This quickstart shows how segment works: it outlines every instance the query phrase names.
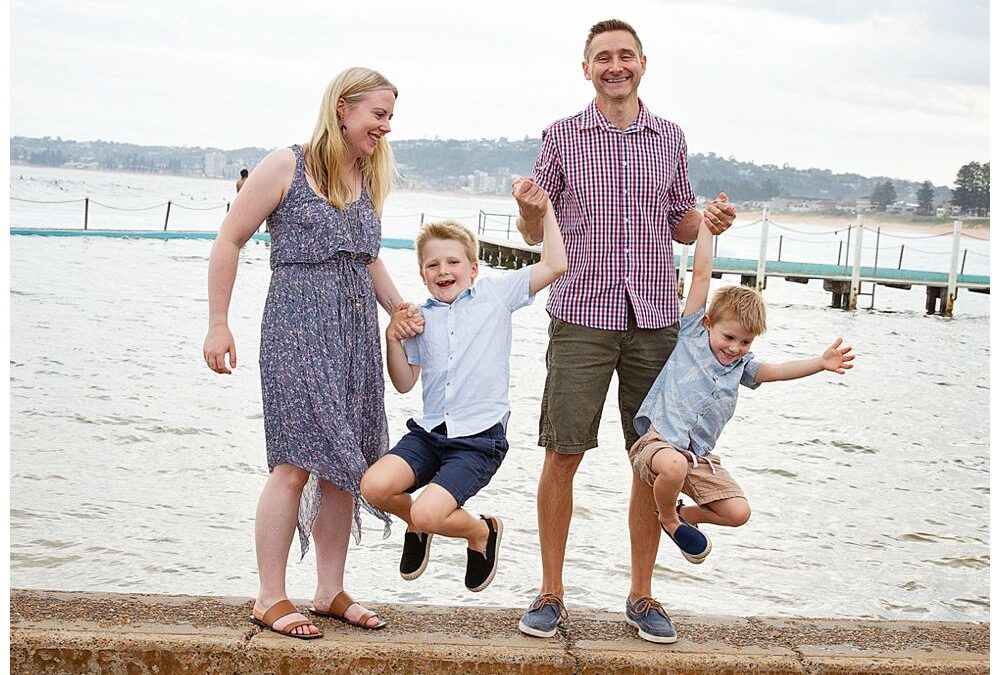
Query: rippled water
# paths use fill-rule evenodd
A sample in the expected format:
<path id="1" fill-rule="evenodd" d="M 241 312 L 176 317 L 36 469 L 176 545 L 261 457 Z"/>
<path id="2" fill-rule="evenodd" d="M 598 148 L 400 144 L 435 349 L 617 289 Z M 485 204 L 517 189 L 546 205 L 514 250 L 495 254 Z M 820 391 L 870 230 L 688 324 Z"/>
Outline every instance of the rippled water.
<path id="1" fill-rule="evenodd" d="M 206 370 L 199 356 L 206 322 L 205 278 L 210 242 L 12 237 L 11 241 L 11 583 L 14 587 L 246 596 L 256 592 L 252 515 L 266 472 L 257 361 L 259 323 L 269 275 L 266 246 L 251 243 L 242 256 L 231 313 L 240 364 L 235 375 L 223 378 Z M 749 496 L 755 515 L 743 529 L 712 528 L 715 547 L 705 565 L 691 566 L 666 542 L 658 554 L 653 593 L 672 610 L 728 614 L 987 620 L 989 612 L 989 297 L 962 292 L 953 319 L 922 315 L 923 290 L 878 290 L 877 311 L 832 311 L 818 281 L 805 286 L 770 279 L 767 291 L 771 329 L 754 344 L 759 358 L 776 360 L 814 355 L 839 334 L 859 353 L 856 369 L 842 378 L 826 375 L 742 392 L 736 416 L 723 433 L 719 450 Z M 495 479 L 468 507 L 504 516 L 506 527 L 499 576 L 485 593 L 470 595 L 463 588 L 464 546 L 438 537 L 427 573 L 417 582 L 403 582 L 396 572 L 403 528 L 383 542 L 377 524 L 367 520 L 362 542 L 349 553 L 348 588 L 366 601 L 523 606 L 532 598 L 540 577 L 533 498 L 542 455 L 535 443 L 547 321 L 543 298 L 515 315 L 510 453 Z M 600 429 L 600 448 L 588 452 L 576 480 L 575 509 L 566 565 L 568 605 L 620 610 L 629 580 L 626 508 L 630 476 L 613 402 L 615 384 Z M 383 256 L 406 297 L 423 298 L 413 252 L 392 249 Z M 387 397 L 391 437 L 396 440 L 421 403 L 417 392 Z M 315 566 L 312 553 L 289 567 L 290 596 L 311 598 Z"/>

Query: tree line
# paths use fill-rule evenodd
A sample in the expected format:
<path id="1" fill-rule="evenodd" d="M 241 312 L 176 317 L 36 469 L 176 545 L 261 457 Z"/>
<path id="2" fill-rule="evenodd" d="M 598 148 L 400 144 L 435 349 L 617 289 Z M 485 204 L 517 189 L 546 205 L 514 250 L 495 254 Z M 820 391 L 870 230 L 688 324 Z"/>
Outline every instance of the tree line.
<path id="1" fill-rule="evenodd" d="M 958 171 L 955 183 L 956 187 L 951 189 L 949 203 L 959 208 L 961 214 L 976 217 L 983 217 L 989 214 L 990 184 L 990 162 L 982 163 L 972 161 L 962 166 Z M 873 210 L 884 212 L 897 201 L 895 186 L 891 180 L 877 183 L 870 197 Z M 931 181 L 924 181 L 916 193 L 918 205 L 916 214 L 929 216 L 934 215 L 935 209 L 934 205 L 935 189 Z"/>

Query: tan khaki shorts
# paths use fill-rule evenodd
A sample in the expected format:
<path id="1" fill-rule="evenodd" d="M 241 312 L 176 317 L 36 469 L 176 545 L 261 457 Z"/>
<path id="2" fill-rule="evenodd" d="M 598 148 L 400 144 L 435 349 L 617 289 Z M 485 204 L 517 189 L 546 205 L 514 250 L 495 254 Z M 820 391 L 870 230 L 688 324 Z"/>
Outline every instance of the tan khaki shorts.
<path id="1" fill-rule="evenodd" d="M 684 452 L 689 464 L 688 472 L 681 490 L 699 505 L 734 497 L 741 497 L 745 498 L 745 494 L 726 469 L 722 468 L 720 456 L 713 454 L 697 458 L 697 465 L 688 453 Z M 642 481 L 652 486 L 656 476 L 651 466 L 653 455 L 662 450 L 680 452 L 665 440 L 652 426 L 649 432 L 639 438 L 629 451 L 629 457 L 634 470 Z"/>

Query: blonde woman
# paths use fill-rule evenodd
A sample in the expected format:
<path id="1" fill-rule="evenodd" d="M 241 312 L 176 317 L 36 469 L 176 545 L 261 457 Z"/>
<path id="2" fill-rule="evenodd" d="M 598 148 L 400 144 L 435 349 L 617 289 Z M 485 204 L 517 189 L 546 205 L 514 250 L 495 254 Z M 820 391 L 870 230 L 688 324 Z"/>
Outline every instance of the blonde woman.
<path id="1" fill-rule="evenodd" d="M 383 75 L 365 68 L 349 68 L 335 77 L 325 91 L 316 128 L 308 143 L 272 151 L 250 174 L 221 227 L 209 259 L 209 327 L 204 346 L 205 363 L 216 373 L 229 374 L 236 365 L 236 347 L 227 319 L 240 249 L 266 218 L 272 238 L 270 256 L 272 275 L 261 325 L 260 365 L 269 476 L 257 505 L 255 535 L 260 587 L 251 619 L 259 625 L 295 638 L 314 639 L 323 634 L 286 599 L 285 572 L 289 550 L 297 525 L 302 556 L 308 549 L 310 532 L 315 538 L 318 580 L 312 612 L 372 630 L 386 625 L 376 614 L 353 601 L 343 588 L 344 565 L 352 528 L 359 537 L 360 506 L 388 524 L 389 517 L 363 500 L 359 488 L 361 475 L 387 451 L 387 428 L 383 397 L 384 386 L 376 302 L 391 313 L 402 301 L 378 255 L 381 240 L 380 213 L 395 174 L 391 150 L 387 141 L 397 90 Z M 423 329 L 419 312 L 411 306 L 411 320 L 399 333 L 408 338 Z"/>

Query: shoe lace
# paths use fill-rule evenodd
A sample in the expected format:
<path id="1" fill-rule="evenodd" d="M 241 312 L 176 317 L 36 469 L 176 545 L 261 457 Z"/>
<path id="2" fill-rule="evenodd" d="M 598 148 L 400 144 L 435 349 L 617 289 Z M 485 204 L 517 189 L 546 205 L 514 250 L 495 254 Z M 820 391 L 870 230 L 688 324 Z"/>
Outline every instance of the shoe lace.
<path id="1" fill-rule="evenodd" d="M 633 606 L 633 610 L 636 614 L 645 616 L 651 611 L 657 611 L 669 620 L 669 617 L 666 612 L 661 603 L 650 597 L 644 597 L 637 600 Z"/>
<path id="2" fill-rule="evenodd" d="M 555 605 L 561 618 L 566 620 L 568 617 L 568 612 L 565 607 L 561 598 L 554 594 L 540 594 L 531 606 L 529 611 L 537 611 L 548 605 Z"/>

